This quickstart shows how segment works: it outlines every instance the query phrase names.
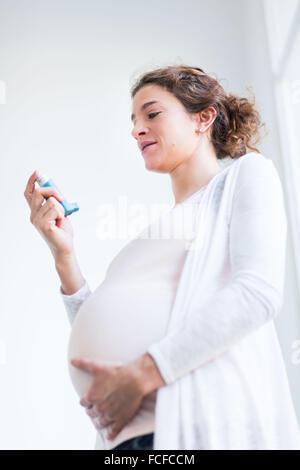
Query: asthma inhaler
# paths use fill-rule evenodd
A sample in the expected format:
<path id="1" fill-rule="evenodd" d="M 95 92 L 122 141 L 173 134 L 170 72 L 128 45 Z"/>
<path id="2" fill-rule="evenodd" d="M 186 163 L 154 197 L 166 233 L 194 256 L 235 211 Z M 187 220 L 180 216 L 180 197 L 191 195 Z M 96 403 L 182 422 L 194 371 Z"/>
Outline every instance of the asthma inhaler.
<path id="1" fill-rule="evenodd" d="M 44 175 L 40 175 L 36 180 L 40 187 L 52 187 L 56 188 L 63 198 L 63 201 L 59 201 L 60 203 L 64 208 L 65 212 L 65 216 L 67 216 L 73 213 L 74 212 L 79 210 L 77 203 L 70 203 L 65 199 L 60 190 L 55 184 L 52 179 L 48 178 L 48 176 Z"/>

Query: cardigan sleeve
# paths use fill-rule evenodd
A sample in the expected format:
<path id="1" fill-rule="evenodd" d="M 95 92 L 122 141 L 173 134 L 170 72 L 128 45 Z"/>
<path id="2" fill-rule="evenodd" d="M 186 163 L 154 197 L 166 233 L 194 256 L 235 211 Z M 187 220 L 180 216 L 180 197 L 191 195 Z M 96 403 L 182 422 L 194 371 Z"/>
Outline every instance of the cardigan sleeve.
<path id="1" fill-rule="evenodd" d="M 169 384 L 225 352 L 237 342 L 275 317 L 283 305 L 283 297 L 286 248 L 287 224 L 282 187 L 277 171 L 272 161 L 259 154 L 253 154 L 240 163 L 229 218 L 229 254 L 232 276 L 230 282 L 206 300 L 200 308 L 194 307 L 184 325 L 180 325 L 156 343 L 152 343 L 147 351 L 153 358 L 165 382 Z"/>
<path id="2" fill-rule="evenodd" d="M 60 294 L 62 298 L 71 326 L 72 326 L 77 313 L 80 307 L 87 298 L 91 295 L 91 291 L 88 284 L 86 280 L 84 284 L 79 290 L 74 293 L 70 295 L 63 294 L 62 287 L 60 285 Z"/>

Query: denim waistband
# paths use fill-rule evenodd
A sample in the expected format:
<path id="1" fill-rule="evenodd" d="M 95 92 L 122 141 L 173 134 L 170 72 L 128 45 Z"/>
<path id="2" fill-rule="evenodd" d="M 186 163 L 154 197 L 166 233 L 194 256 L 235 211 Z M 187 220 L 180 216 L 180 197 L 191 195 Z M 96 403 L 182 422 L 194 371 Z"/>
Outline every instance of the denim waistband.
<path id="1" fill-rule="evenodd" d="M 123 442 L 117 446 L 109 450 L 153 450 L 154 433 L 148 433 L 150 434 L 141 435 L 130 439 Z"/>

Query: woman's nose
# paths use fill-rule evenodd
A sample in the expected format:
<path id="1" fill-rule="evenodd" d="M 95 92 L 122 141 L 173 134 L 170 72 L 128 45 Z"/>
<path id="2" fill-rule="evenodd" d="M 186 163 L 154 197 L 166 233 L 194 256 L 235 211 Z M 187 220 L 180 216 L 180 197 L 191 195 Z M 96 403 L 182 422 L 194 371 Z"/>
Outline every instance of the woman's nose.
<path id="1" fill-rule="evenodd" d="M 139 129 L 134 130 L 132 131 L 132 135 L 136 140 L 138 137 L 138 136 L 145 133 L 145 130 L 141 128 Z"/>

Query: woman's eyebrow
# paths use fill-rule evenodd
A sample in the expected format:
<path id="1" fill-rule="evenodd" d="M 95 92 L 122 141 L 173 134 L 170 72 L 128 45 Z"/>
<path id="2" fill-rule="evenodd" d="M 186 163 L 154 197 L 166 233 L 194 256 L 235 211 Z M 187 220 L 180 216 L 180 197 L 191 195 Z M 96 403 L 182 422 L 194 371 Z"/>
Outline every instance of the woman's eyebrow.
<path id="1" fill-rule="evenodd" d="M 148 102 L 147 102 L 142 105 L 141 107 L 141 111 L 145 109 L 151 105 L 155 103 L 159 103 L 159 101 L 153 100 Z M 135 114 L 132 114 L 131 116 L 131 120 L 132 122 L 135 117 Z"/>

